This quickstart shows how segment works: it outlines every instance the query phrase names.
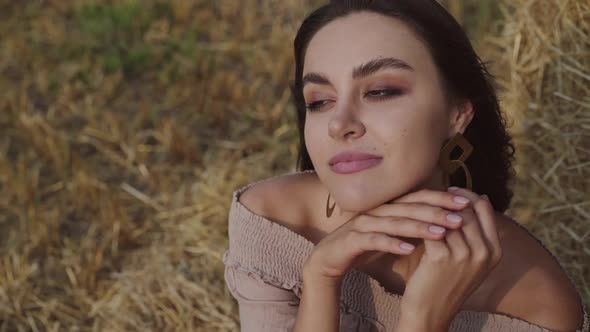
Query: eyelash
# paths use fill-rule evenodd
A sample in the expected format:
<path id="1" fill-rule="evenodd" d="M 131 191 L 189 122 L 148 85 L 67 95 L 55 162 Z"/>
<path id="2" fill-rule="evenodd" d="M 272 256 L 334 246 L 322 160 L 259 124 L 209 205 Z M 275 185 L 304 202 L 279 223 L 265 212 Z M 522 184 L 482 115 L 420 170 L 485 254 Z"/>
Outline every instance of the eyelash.
<path id="1" fill-rule="evenodd" d="M 366 93 L 365 96 L 369 95 L 372 93 L 380 93 L 385 92 L 388 94 L 384 95 L 374 96 L 370 96 L 373 100 L 381 101 L 396 97 L 403 94 L 403 91 L 400 89 L 382 89 L 378 90 L 371 90 Z M 326 100 L 317 101 L 307 104 L 306 105 L 306 109 L 310 112 L 315 112 L 324 105 Z"/>

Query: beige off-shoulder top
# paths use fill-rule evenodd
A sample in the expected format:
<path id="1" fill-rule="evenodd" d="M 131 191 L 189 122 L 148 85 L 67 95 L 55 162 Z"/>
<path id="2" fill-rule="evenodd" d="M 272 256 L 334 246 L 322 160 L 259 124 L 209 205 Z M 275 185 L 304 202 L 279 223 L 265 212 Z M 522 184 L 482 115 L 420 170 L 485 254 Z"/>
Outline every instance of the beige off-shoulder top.
<path id="1" fill-rule="evenodd" d="M 302 266 L 315 246 L 311 241 L 286 227 L 276 223 L 247 209 L 239 200 L 239 195 L 260 180 L 233 191 L 228 223 L 229 247 L 223 254 L 226 284 L 231 294 L 238 301 L 241 332 L 291 331 L 294 325 L 302 290 Z M 352 268 L 343 278 L 340 303 L 340 331 L 354 332 L 377 331 L 393 331 L 400 314 L 400 305 L 401 295 L 388 292 L 379 282 L 368 275 Z M 450 332 L 512 332 L 516 331 L 529 332 L 549 332 L 549 330 L 520 319 L 497 313 L 469 311 L 460 311 L 451 324 Z M 576 332 L 590 332 L 587 311 L 583 305 L 584 317 L 583 326 Z M 561 264 L 558 258 L 552 254 L 555 259 Z M 544 244 L 535 237 L 545 248 Z"/>

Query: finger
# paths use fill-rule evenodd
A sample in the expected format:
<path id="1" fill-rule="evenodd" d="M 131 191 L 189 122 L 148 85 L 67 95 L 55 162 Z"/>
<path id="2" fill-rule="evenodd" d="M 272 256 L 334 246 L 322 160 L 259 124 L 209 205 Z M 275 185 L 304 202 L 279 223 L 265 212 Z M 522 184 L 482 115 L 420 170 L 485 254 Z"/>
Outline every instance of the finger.
<path id="1" fill-rule="evenodd" d="M 477 200 L 481 199 L 480 195 L 466 188 L 452 187 L 447 188 L 447 192 L 457 195 L 463 196 L 467 198 L 474 204 Z"/>
<path id="2" fill-rule="evenodd" d="M 444 241 L 440 241 L 424 239 L 424 254 L 429 258 L 434 260 L 441 261 L 446 258 L 450 256 L 450 250 L 447 243 Z M 447 232 L 453 231 L 452 229 Z"/>
<path id="3" fill-rule="evenodd" d="M 461 211 L 461 213 L 465 220 L 462 230 L 465 236 L 465 239 L 471 250 L 472 255 L 477 259 L 481 259 L 489 255 L 492 250 L 493 245 L 488 238 L 487 234 L 483 231 L 483 224 L 489 219 L 489 215 L 478 213 L 474 207 L 486 202 L 485 200 L 477 194 L 465 188 L 459 188 L 451 191 L 453 192 L 468 197 L 472 202 L 472 206 L 468 209 Z"/>
<path id="4" fill-rule="evenodd" d="M 457 211 L 450 211 L 440 207 L 422 203 L 395 203 L 393 204 L 385 204 L 378 207 L 365 213 L 367 215 L 378 217 L 395 217 L 412 219 L 443 226 L 449 228 L 457 228 L 461 227 L 461 218 Z"/>
<path id="5" fill-rule="evenodd" d="M 462 228 L 456 231 L 461 231 L 460 235 L 454 232 L 452 233 L 448 232 L 446 239 L 450 243 L 449 247 L 450 247 L 454 257 L 461 259 L 471 258 L 479 260 L 487 256 L 490 250 L 489 245 L 486 240 L 481 227 L 479 217 L 472 207 L 460 212 L 464 219 L 464 224 Z"/>
<path id="6" fill-rule="evenodd" d="M 490 201 L 486 199 L 483 199 L 474 206 L 474 209 L 477 214 L 479 218 L 484 238 L 487 240 L 490 249 L 491 249 L 493 257 L 496 261 L 499 260 L 502 254 L 502 250 L 499 238 L 498 230 L 496 224 L 496 212 L 493 207 Z"/>
<path id="7" fill-rule="evenodd" d="M 354 243 L 355 251 L 355 255 L 359 255 L 365 252 L 372 251 L 377 251 L 390 252 L 403 255 L 411 253 L 415 247 L 408 243 L 394 237 L 391 237 L 383 233 L 371 232 L 366 233 L 360 232 L 351 232 L 353 239 L 350 243 Z"/>
<path id="8" fill-rule="evenodd" d="M 389 217 L 381 217 L 365 216 L 365 218 L 361 219 L 353 226 L 356 231 L 363 232 L 379 232 L 384 233 L 390 236 L 397 236 L 413 238 L 430 239 L 442 239 L 446 230 L 444 227 L 439 226 L 424 222 L 407 218 Z"/>
<path id="9" fill-rule="evenodd" d="M 437 190 L 423 189 L 402 196 L 392 201 L 391 203 L 425 203 L 433 206 L 437 206 L 452 210 L 460 210 L 468 206 L 469 202 L 466 201 L 459 196 L 451 192 L 439 191 Z"/>
<path id="10" fill-rule="evenodd" d="M 464 233 L 462 229 L 457 229 L 455 230 L 449 230 L 445 236 L 445 240 L 451 256 L 457 261 L 462 261 L 467 259 L 471 254 L 471 250 L 465 238 Z"/>

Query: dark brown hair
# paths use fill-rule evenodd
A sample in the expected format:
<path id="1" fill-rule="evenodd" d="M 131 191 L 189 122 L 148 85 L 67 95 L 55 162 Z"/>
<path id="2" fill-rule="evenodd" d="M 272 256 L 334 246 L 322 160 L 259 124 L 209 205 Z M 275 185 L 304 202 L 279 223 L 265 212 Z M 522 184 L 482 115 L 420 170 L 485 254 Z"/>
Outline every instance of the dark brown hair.
<path id="1" fill-rule="evenodd" d="M 406 23 L 427 46 L 444 83 L 445 94 L 453 101 L 470 100 L 474 110 L 474 117 L 464 133 L 465 138 L 474 146 L 474 150 L 466 162 L 473 179 L 473 191 L 479 194 L 487 194 L 496 211 L 504 212 L 509 206 L 513 193 L 509 185 L 513 175 L 512 161 L 514 157 L 515 149 L 510 136 L 506 130 L 506 122 L 500 109 L 497 96 L 493 84 L 493 79 L 486 67 L 474 50 L 465 32 L 453 17 L 440 4 L 433 0 L 333 0 L 317 9 L 307 16 L 300 27 L 294 40 L 295 74 L 294 82 L 291 82 L 291 90 L 296 109 L 299 134 L 299 153 L 297 161 L 297 169 L 301 171 L 314 169 L 305 144 L 304 129 L 306 114 L 306 107 L 302 89 L 302 76 L 306 49 L 313 36 L 324 26 L 333 20 L 360 11 L 369 11 L 396 18 Z M 464 176 L 460 170 L 451 176 L 451 185 L 464 187 Z M 456 159 L 460 151 L 456 148 L 451 157 Z"/>

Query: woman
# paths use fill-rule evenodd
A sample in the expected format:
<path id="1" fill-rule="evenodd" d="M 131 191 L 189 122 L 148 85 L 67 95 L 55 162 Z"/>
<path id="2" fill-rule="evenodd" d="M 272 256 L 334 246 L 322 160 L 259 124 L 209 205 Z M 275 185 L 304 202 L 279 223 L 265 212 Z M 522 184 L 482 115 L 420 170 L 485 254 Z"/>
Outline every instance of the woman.
<path id="1" fill-rule="evenodd" d="M 235 190 L 229 218 L 229 249 L 224 253 L 225 279 L 231 293 L 239 303 L 241 331 L 588 331 L 588 320 L 577 289 L 557 259 L 531 234 L 503 213 L 508 208 L 512 194 L 508 187 L 514 151 L 488 74 L 458 23 L 434 0 L 333 1 L 310 14 L 302 24 L 295 39 L 295 81 L 292 87 L 300 132 L 300 153 L 297 173 L 277 176 Z"/>

